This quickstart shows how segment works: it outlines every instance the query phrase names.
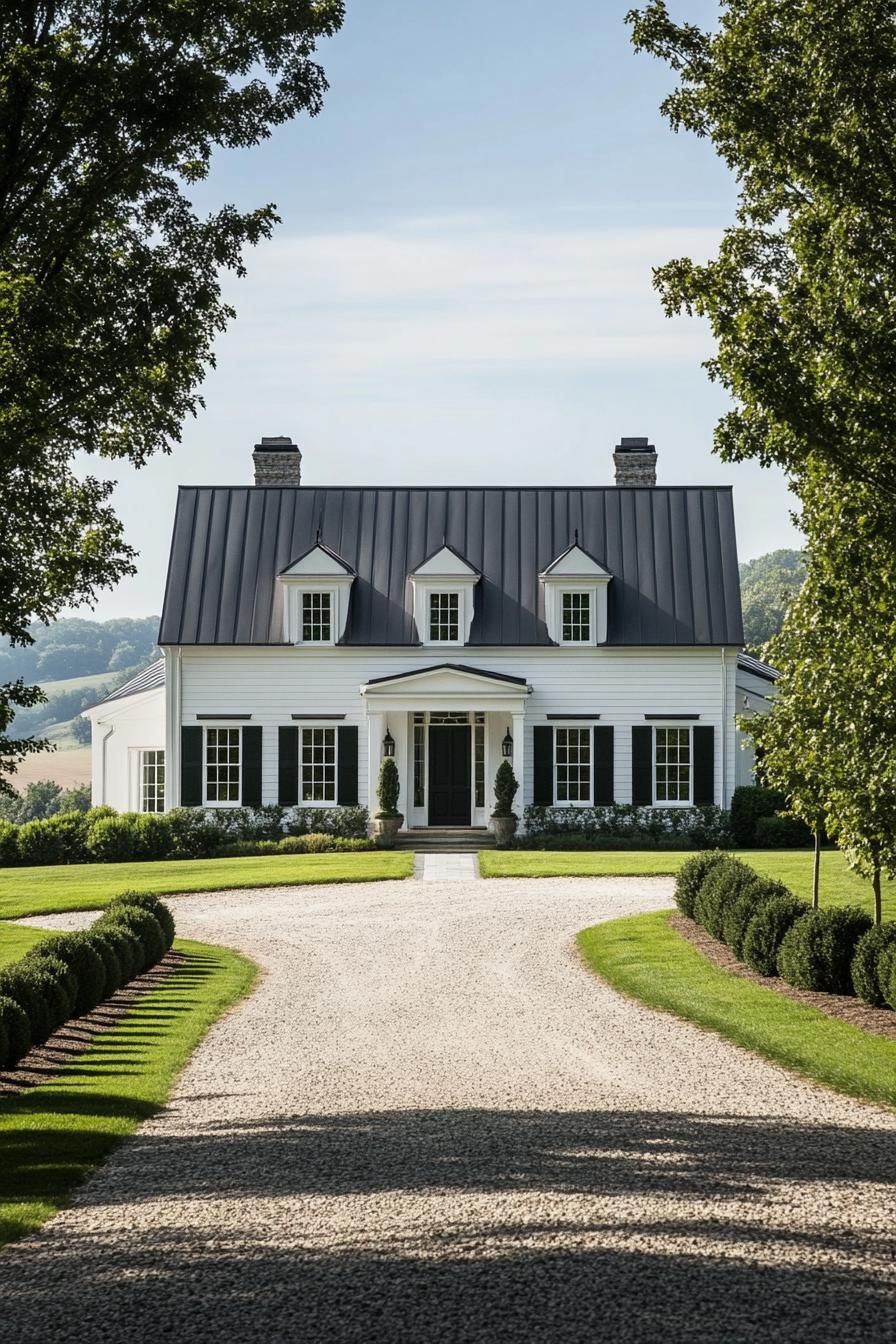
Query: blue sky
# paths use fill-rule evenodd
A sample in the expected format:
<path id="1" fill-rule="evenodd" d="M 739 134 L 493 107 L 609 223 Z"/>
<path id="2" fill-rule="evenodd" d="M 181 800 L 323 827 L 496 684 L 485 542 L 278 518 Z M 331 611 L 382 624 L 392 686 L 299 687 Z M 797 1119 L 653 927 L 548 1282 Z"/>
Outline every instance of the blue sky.
<path id="1" fill-rule="evenodd" d="M 321 116 L 297 121 L 251 152 L 219 155 L 199 204 L 276 202 L 282 221 L 273 240 L 248 254 L 248 278 L 227 284 L 239 317 L 217 345 L 218 366 L 205 383 L 206 411 L 185 429 L 173 455 L 135 473 L 117 468 L 116 503 L 140 557 L 139 574 L 99 601 L 97 616 L 150 614 L 160 608 L 176 484 L 250 482 L 252 444 L 263 434 L 290 434 L 302 446 L 307 484 L 611 483 L 612 448 L 621 435 L 648 435 L 658 448 L 660 483 L 733 483 L 742 559 L 799 541 L 788 517 L 793 503 L 779 474 L 720 462 L 711 453 L 712 428 L 727 403 L 699 366 L 712 349 L 702 323 L 664 317 L 651 284 L 651 267 L 675 255 L 707 256 L 733 211 L 733 185 L 708 144 L 670 131 L 657 108 L 672 79 L 665 67 L 632 51 L 623 17 L 629 4 L 573 0 L 554 8 L 526 0 L 349 0 L 346 24 L 320 53 L 331 87 Z M 702 0 L 679 0 L 672 13 L 709 26 L 717 7 Z"/>

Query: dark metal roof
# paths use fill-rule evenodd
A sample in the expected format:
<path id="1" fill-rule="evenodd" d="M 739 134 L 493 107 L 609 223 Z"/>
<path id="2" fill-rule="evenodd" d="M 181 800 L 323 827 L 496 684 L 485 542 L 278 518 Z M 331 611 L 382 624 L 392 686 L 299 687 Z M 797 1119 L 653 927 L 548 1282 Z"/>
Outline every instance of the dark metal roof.
<path id="1" fill-rule="evenodd" d="M 772 666 L 763 662 L 746 652 L 741 652 L 738 656 L 738 668 L 773 683 L 779 678 L 780 672 Z"/>
<path id="2" fill-rule="evenodd" d="M 480 571 L 470 646 L 549 645 L 539 574 L 571 543 L 577 528 L 581 545 L 614 576 L 608 588 L 608 643 L 612 645 L 743 645 L 733 503 L 729 487 L 581 488 L 321 488 L 303 487 L 183 487 L 179 493 L 159 641 L 163 645 L 282 645 L 282 588 L 275 575 L 320 538 L 356 570 L 344 643 L 351 645 L 410 645 L 418 643 L 408 577 L 444 540 Z"/>
<path id="3" fill-rule="evenodd" d="M 103 704 L 165 686 L 165 658 L 161 658 L 137 674 L 122 686 L 106 696 L 98 703 Z"/>
<path id="4" fill-rule="evenodd" d="M 435 665 L 429 665 L 406 672 L 392 674 L 369 679 L 366 685 L 374 685 L 401 680 L 446 670 L 455 671 L 503 683 L 509 683 L 522 687 L 528 686 L 526 678 L 465 665 L 447 662 Z"/>

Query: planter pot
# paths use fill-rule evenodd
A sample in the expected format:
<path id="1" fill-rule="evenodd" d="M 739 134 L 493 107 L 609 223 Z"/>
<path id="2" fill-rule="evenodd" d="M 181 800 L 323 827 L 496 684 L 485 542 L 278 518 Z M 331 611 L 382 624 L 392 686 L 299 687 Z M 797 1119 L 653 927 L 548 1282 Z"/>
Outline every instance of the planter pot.
<path id="1" fill-rule="evenodd" d="M 490 828 L 495 836 L 497 847 L 505 847 L 510 843 L 517 829 L 518 820 L 515 815 L 507 816 L 492 815 L 490 819 Z"/>
<path id="2" fill-rule="evenodd" d="M 394 816 L 374 816 L 374 833 L 379 836 L 384 846 L 388 847 L 394 845 L 396 836 L 404 822 L 404 817 L 401 813 Z"/>

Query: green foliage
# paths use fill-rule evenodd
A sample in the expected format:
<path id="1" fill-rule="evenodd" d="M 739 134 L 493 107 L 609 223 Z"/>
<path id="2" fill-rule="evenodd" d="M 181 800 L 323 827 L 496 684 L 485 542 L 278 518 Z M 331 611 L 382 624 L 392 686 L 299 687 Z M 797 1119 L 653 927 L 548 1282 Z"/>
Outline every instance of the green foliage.
<path id="1" fill-rule="evenodd" d="M 879 953 L 877 968 L 877 975 L 879 984 L 886 1003 L 890 1008 L 896 1009 L 896 946 L 889 945 Z"/>
<path id="2" fill-rule="evenodd" d="M 860 908 L 848 907 L 811 910 L 796 921 L 784 938 L 778 951 L 778 968 L 781 976 L 797 988 L 841 994 L 853 994 L 851 965 L 859 939 L 871 926 L 871 920 Z"/>
<path id="3" fill-rule="evenodd" d="M 694 918 L 696 901 L 705 879 L 713 867 L 727 856 L 720 851 L 703 851 L 684 861 L 679 868 L 675 888 L 675 900 L 680 912 L 689 918 Z"/>
<path id="4" fill-rule="evenodd" d="M 727 907 L 723 919 L 723 934 L 722 939 L 738 960 L 743 958 L 744 940 L 748 925 L 761 906 L 770 900 L 792 897 L 793 893 L 781 881 L 757 876 Z"/>
<path id="5" fill-rule="evenodd" d="M 778 974 L 778 952 L 784 938 L 793 925 L 807 912 L 808 907 L 790 892 L 762 901 L 747 925 L 744 933 L 742 945 L 742 958 L 751 969 L 762 976 L 774 976 Z"/>
<path id="6" fill-rule="evenodd" d="M 400 791 L 400 780 L 398 770 L 394 758 L 386 757 L 381 761 L 376 788 L 376 792 L 379 808 L 377 817 L 393 818 L 399 815 L 398 806 Z"/>
<path id="7" fill-rule="evenodd" d="M 83 933 L 68 933 L 54 936 L 46 939 L 29 954 L 29 958 L 42 962 L 49 957 L 56 958 L 71 970 L 75 979 L 72 1007 L 75 1016 L 90 1012 L 105 996 L 106 978 L 105 965 L 102 958 Z"/>
<path id="8" fill-rule="evenodd" d="M 0 799 L 0 816 L 10 821 L 20 824 L 33 820 L 42 820 L 60 811 L 60 801 L 63 791 L 60 785 L 50 780 L 31 781 L 22 794 L 8 794 Z"/>
<path id="9" fill-rule="evenodd" d="M 57 864 L 65 861 L 63 833 L 45 821 L 32 821 L 20 826 L 18 833 L 18 861 L 25 865 L 34 865 Z"/>
<path id="10" fill-rule="evenodd" d="M 101 1000 L 111 997 L 114 993 L 126 983 L 129 977 L 125 975 L 125 971 L 113 940 L 108 931 L 104 933 L 92 928 L 85 931 L 83 935 L 89 946 L 94 949 L 103 964 L 104 974 L 104 982 Z"/>
<path id="11" fill-rule="evenodd" d="M 756 785 L 737 786 L 732 796 L 730 815 L 730 828 L 734 844 L 742 848 L 752 848 L 756 842 L 756 826 L 759 818 L 774 816 L 784 804 L 784 797 L 777 791 Z"/>
<path id="12" fill-rule="evenodd" d="M 852 982 L 856 995 L 871 1006 L 880 1007 L 886 1003 L 885 985 L 880 973 L 888 965 L 883 958 L 883 953 L 891 949 L 896 953 L 896 922 L 887 922 L 869 929 L 858 941 L 850 969 Z"/>
<path id="13" fill-rule="evenodd" d="M 0 1069 L 12 1068 L 27 1053 L 31 1046 L 31 1033 L 28 1015 L 17 1001 L 0 992 L 0 1028 L 3 1032 L 0 1036 Z"/>
<path id="14" fill-rule="evenodd" d="M 0 866 L 7 866 L 17 863 L 19 858 L 18 836 L 19 832 L 17 827 L 13 823 L 0 818 Z"/>
<path id="15" fill-rule="evenodd" d="M 283 837 L 274 847 L 276 852 L 284 854 L 356 852 L 363 852 L 376 849 L 376 841 L 371 838 L 359 838 L 336 836 L 329 834 L 312 832 L 304 835 Z"/>
<path id="16" fill-rule="evenodd" d="M 711 867 L 704 878 L 694 903 L 694 918 L 714 937 L 720 940 L 724 937 L 724 921 L 728 908 L 755 880 L 757 873 L 739 860 L 726 855 Z"/>
<path id="17" fill-rule="evenodd" d="M 111 906 L 95 925 L 102 933 L 108 928 L 122 927 L 132 934 L 138 941 L 140 948 L 140 959 L 135 968 L 135 974 L 141 974 L 156 964 L 165 954 L 165 935 L 158 919 L 149 911 L 130 904 L 117 904 Z"/>
<path id="18" fill-rule="evenodd" d="M 685 808 L 639 807 L 625 803 L 591 807 L 549 807 L 541 805 L 527 805 L 523 811 L 525 832 L 523 840 L 517 839 L 517 844 L 545 838 L 551 848 L 556 839 L 565 836 L 581 836 L 599 842 L 594 848 L 607 847 L 606 840 L 617 839 L 628 843 L 619 847 L 637 848 L 636 841 L 645 841 L 644 848 L 670 847 L 713 850 L 730 844 L 729 812 L 711 805 Z"/>
<path id="19" fill-rule="evenodd" d="M 514 816 L 513 805 L 515 797 L 519 789 L 519 785 L 509 760 L 503 759 L 496 772 L 494 787 L 495 798 L 494 817 L 509 817 Z"/>
<path id="20" fill-rule="evenodd" d="M 193 204 L 216 149 L 245 150 L 297 115 L 318 112 L 327 82 L 313 59 L 315 43 L 339 29 L 341 1 L 206 0 L 199 6 L 83 2 L 35 9 L 15 5 L 0 30 L 0 167 L 0 513 L 16 545 L 0 547 L 0 632 L 17 645 L 29 644 L 31 621 L 50 622 L 64 607 L 92 602 L 99 590 L 133 571 L 133 555 L 110 504 L 114 481 L 84 474 L 76 462 L 81 453 L 140 465 L 178 441 L 184 420 L 200 410 L 199 384 L 214 359 L 214 342 L 234 313 L 221 294 L 226 275 L 243 274 L 247 248 L 270 235 L 277 217 L 271 204 L 247 212 L 226 204 L 199 213 Z M 34 702 L 12 681 L 0 690 L 0 778 L 29 746 L 6 736 L 12 709 Z"/>
<path id="21" fill-rule="evenodd" d="M 763 645 L 781 630 L 789 603 L 799 592 L 805 579 L 805 561 L 802 553 L 794 550 L 781 549 L 741 564 L 739 568 L 745 644 L 755 653 L 761 653 Z"/>
<path id="22" fill-rule="evenodd" d="M 754 844 L 759 849 L 768 850 L 772 849 L 789 850 L 809 847 L 812 843 L 813 837 L 805 823 L 797 818 L 784 815 L 758 817 L 756 821 Z"/>
<path id="23" fill-rule="evenodd" d="M 43 1044 L 56 1028 L 70 1015 L 72 1003 L 65 986 L 64 968 L 57 969 L 51 961 L 28 962 L 27 958 L 0 971 L 0 996 L 10 997 L 27 1014 L 32 1044 Z"/>
<path id="24" fill-rule="evenodd" d="M 92 861 L 107 862 L 123 862 L 137 858 L 138 845 L 136 835 L 135 818 L 131 815 L 102 817 L 90 823 L 87 828 L 86 845 L 88 859 Z"/>
<path id="25" fill-rule="evenodd" d="M 139 974 L 143 963 L 144 953 L 140 940 L 130 928 L 113 921 L 104 924 L 97 920 L 90 930 L 92 936 L 102 938 L 112 950 L 121 968 L 120 987 L 127 984 Z"/>
<path id="26" fill-rule="evenodd" d="M 113 912 L 121 908 L 138 908 L 149 912 L 158 921 L 164 936 L 165 950 L 169 949 L 173 943 L 175 935 L 175 924 L 171 909 L 157 896 L 149 892 L 126 891 L 112 901 L 106 909 Z"/>

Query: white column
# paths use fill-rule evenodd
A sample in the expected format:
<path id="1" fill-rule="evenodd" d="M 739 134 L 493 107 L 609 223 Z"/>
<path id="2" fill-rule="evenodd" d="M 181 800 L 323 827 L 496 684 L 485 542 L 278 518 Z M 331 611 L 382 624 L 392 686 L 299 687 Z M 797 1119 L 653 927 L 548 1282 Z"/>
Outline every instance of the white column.
<path id="1" fill-rule="evenodd" d="M 519 790 L 514 801 L 514 809 L 521 820 L 525 804 L 524 797 L 525 764 L 524 750 L 525 713 L 516 711 L 512 716 L 512 728 L 513 748 L 512 765 L 513 771 L 519 785 Z"/>
<path id="2" fill-rule="evenodd" d="M 378 713 L 368 713 L 368 792 L 367 805 L 372 819 L 377 810 L 376 786 L 382 752 L 382 740 L 384 733 L 383 715 Z"/>

